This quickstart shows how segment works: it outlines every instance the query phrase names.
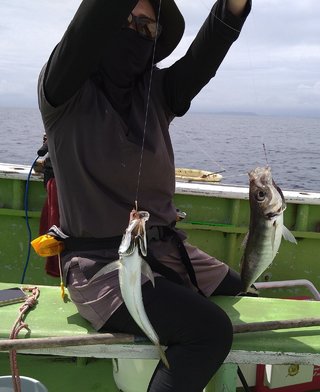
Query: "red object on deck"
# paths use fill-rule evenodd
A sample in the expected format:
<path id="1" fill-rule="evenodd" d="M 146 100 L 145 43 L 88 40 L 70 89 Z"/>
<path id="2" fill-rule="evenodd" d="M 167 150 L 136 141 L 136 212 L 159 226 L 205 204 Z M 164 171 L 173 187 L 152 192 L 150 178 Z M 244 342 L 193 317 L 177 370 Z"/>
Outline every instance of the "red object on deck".
<path id="1" fill-rule="evenodd" d="M 54 178 L 50 178 L 47 183 L 46 189 L 47 191 L 47 197 L 41 213 L 39 230 L 39 234 L 42 235 L 47 233 L 51 226 L 55 225 L 59 227 L 59 210 L 56 183 Z M 46 258 L 45 269 L 48 275 L 55 277 L 59 277 L 59 265 L 58 256 L 51 256 Z"/>

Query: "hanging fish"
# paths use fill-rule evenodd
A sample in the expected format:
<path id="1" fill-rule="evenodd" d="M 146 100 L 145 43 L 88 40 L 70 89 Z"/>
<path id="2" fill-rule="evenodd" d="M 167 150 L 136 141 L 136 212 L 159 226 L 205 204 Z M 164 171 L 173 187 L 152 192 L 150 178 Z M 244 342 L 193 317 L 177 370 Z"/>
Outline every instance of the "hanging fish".
<path id="1" fill-rule="evenodd" d="M 95 278 L 102 274 L 118 269 L 120 289 L 125 304 L 130 314 L 141 329 L 145 334 L 158 349 L 161 358 L 166 367 L 170 368 L 164 351 L 159 342 L 158 336 L 150 322 L 145 311 L 143 303 L 141 287 L 141 273 L 148 277 L 154 286 L 155 284 L 153 274 L 151 269 L 147 262 L 141 257 L 147 255 L 147 245 L 145 224 L 149 217 L 149 213 L 145 211 L 139 211 L 133 210 L 130 214 L 129 224 L 122 239 L 119 249 L 119 260 L 109 264 L 97 273 L 94 277 Z"/>
<path id="2" fill-rule="evenodd" d="M 147 256 L 147 249 L 145 223 L 149 218 L 149 213 L 145 211 L 137 211 L 133 210 L 130 215 L 130 221 L 119 248 L 120 263 L 119 274 L 119 278 L 121 293 L 129 312 L 135 321 L 152 342 L 157 346 L 161 359 L 168 369 L 169 365 L 163 349 L 160 345 L 158 337 L 146 314 L 143 304 L 141 288 L 141 273 L 148 277 L 154 286 L 154 279 L 152 271 L 150 267 L 140 254 L 140 251 L 143 256 Z"/>
<path id="3" fill-rule="evenodd" d="M 249 188 L 250 220 L 249 231 L 244 241 L 245 247 L 243 256 L 241 262 L 241 278 L 243 286 L 243 292 L 247 293 L 250 287 L 269 266 L 275 257 L 280 247 L 282 236 L 290 242 L 297 243 L 293 235 L 283 224 L 283 213 L 286 208 L 285 200 L 282 191 L 275 183 L 272 178 L 270 166 L 260 168 L 256 168 L 249 173 Z"/>

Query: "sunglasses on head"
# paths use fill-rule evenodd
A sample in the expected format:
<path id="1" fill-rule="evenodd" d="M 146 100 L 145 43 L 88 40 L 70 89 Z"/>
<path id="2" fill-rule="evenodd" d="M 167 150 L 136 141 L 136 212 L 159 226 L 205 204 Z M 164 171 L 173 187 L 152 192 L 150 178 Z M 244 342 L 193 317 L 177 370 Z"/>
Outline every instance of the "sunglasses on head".
<path id="1" fill-rule="evenodd" d="M 136 16 L 131 13 L 128 18 L 125 25 L 122 27 L 128 27 L 133 26 L 136 31 L 142 36 L 146 38 L 154 40 L 155 39 L 160 35 L 162 29 L 161 25 L 151 18 L 145 17 Z"/>

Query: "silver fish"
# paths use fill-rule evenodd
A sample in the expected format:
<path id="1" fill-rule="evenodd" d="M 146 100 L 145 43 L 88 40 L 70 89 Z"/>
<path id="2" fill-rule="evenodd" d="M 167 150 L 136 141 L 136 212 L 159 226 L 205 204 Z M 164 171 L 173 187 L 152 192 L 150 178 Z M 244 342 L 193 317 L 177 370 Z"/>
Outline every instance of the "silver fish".
<path id="1" fill-rule="evenodd" d="M 278 252 L 281 242 L 282 236 L 290 242 L 297 243 L 293 235 L 283 224 L 283 213 L 286 208 L 285 200 L 282 191 L 275 183 L 272 178 L 270 167 L 259 167 L 249 172 L 249 183 L 250 220 L 249 231 L 244 242 L 245 248 L 241 263 L 240 273 L 243 286 L 243 293 L 248 292 L 250 287 L 270 265 Z"/>
<path id="2" fill-rule="evenodd" d="M 141 257 L 147 255 L 147 246 L 145 225 L 149 217 L 149 213 L 145 211 L 139 211 L 133 210 L 130 214 L 130 218 L 129 223 L 121 242 L 119 249 L 119 260 L 109 264 L 97 273 L 94 277 L 95 278 L 101 275 L 112 271 L 118 269 L 120 289 L 125 304 L 130 314 L 141 329 L 153 344 L 157 346 L 161 359 L 167 368 L 170 368 L 164 351 L 159 342 L 158 336 L 150 322 L 145 311 L 142 298 L 141 285 L 141 273 L 148 277 L 154 286 L 155 284 L 153 274 L 149 264 Z"/>

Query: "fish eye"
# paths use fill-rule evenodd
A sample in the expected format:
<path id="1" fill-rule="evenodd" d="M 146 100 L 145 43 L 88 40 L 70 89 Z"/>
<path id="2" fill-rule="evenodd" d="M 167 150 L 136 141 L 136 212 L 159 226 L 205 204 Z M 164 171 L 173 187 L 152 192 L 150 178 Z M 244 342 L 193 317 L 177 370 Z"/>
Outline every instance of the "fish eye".
<path id="1" fill-rule="evenodd" d="M 255 196 L 257 201 L 263 201 L 265 198 L 266 193 L 264 191 L 260 190 L 256 193 L 256 195 Z"/>

